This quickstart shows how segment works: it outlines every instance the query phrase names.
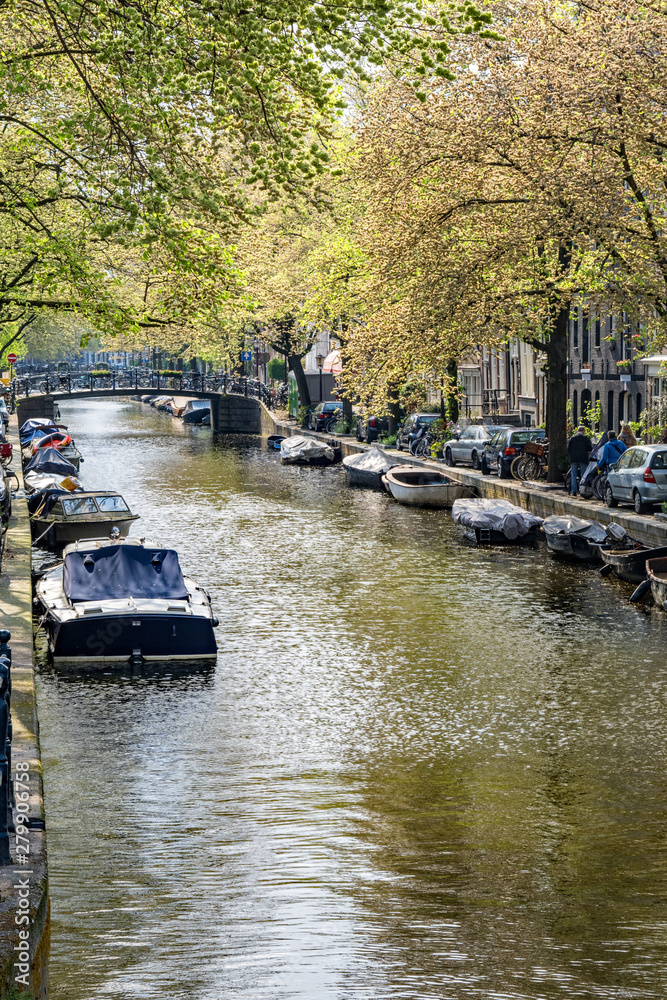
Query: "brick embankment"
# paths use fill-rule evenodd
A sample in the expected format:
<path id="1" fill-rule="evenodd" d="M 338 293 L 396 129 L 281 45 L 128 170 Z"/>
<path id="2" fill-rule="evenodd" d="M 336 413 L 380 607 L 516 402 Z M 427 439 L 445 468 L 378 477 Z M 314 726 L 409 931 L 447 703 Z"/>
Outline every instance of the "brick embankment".
<path id="1" fill-rule="evenodd" d="M 15 496 L 7 534 L 0 578 L 0 628 L 11 631 L 12 667 L 12 692 L 11 709 L 13 728 L 12 751 L 12 776 L 16 778 L 17 766 L 29 765 L 29 853 L 26 864 L 19 863 L 16 836 L 10 832 L 10 848 L 13 865 L 0 868 L 0 1000 L 19 988 L 26 997 L 46 999 L 50 924 L 42 780 L 33 665 L 31 541 L 26 500 Z M 22 943 L 20 931 L 29 931 L 29 969 L 26 980 L 17 985 L 16 976 L 23 974 L 23 962 L 18 969 L 14 964 L 22 957 L 16 949 Z M 21 466 L 16 417 L 11 417 L 9 438 L 14 446 L 14 456 L 11 468 L 21 477 Z"/>
<path id="2" fill-rule="evenodd" d="M 444 471 L 453 479 L 477 488 L 481 496 L 502 498 L 541 517 L 557 514 L 572 515 L 589 520 L 595 520 L 603 524 L 614 523 L 621 525 L 632 537 L 649 546 L 667 546 L 667 523 L 651 515 L 637 515 L 629 505 L 610 509 L 600 502 L 570 498 L 564 489 L 556 487 L 539 487 L 521 483 L 515 480 L 502 480 L 495 476 L 486 476 L 467 467 L 446 467 L 440 462 L 425 462 L 391 448 L 386 448 L 387 454 L 405 464 L 425 466 Z M 303 434 L 333 443 L 341 447 L 343 456 L 364 451 L 369 446 L 357 442 L 351 437 L 341 437 L 322 434 L 299 428 L 295 422 L 278 420 L 268 409 L 262 406 L 262 433 L 266 436 L 273 434 L 293 435 Z"/>

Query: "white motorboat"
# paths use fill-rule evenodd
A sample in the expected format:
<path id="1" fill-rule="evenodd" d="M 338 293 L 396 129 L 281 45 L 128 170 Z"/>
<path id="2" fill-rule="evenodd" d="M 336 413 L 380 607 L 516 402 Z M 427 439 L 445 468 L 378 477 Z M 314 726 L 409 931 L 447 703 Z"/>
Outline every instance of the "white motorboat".
<path id="1" fill-rule="evenodd" d="M 283 438 L 280 444 L 281 461 L 288 464 L 298 463 L 303 464 L 328 464 L 335 461 L 335 452 L 332 447 L 314 438 L 300 435 Z"/>

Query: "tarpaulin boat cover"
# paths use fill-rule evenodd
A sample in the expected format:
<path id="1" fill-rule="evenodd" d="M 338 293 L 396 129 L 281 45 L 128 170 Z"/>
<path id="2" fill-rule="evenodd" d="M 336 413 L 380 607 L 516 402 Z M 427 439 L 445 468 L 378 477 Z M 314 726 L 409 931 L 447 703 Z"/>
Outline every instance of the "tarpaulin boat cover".
<path id="1" fill-rule="evenodd" d="M 481 498 L 483 499 L 459 499 L 454 502 L 452 510 L 452 518 L 458 523 L 471 528 L 486 528 L 501 532 L 510 540 L 522 537 L 532 530 L 542 524 L 542 519 L 521 508 L 501 499 Z"/>
<path id="2" fill-rule="evenodd" d="M 400 464 L 400 461 L 392 459 L 383 451 L 379 447 L 374 447 L 362 453 L 348 456 L 343 459 L 343 465 L 347 467 L 371 473 L 382 474 Z"/>
<path id="3" fill-rule="evenodd" d="M 576 534 L 596 543 L 605 543 L 608 537 L 604 528 L 598 522 L 592 522 L 573 516 L 553 515 L 546 518 L 543 523 L 544 531 L 551 534 Z"/>
<path id="4" fill-rule="evenodd" d="M 61 454 L 57 449 L 50 447 L 46 447 L 37 451 L 27 464 L 24 471 L 27 473 L 32 471 L 42 473 L 51 473 L 64 476 L 71 476 L 76 477 L 78 472 L 75 466 L 65 458 Z"/>
<path id="5" fill-rule="evenodd" d="M 58 488 L 47 488 L 27 498 L 27 502 L 29 513 L 33 515 L 38 512 L 42 517 L 50 513 L 57 499 L 62 496 L 72 496 L 69 490 Z"/>
<path id="6" fill-rule="evenodd" d="M 286 438 L 280 443 L 281 459 L 286 462 L 309 461 L 317 458 L 326 457 L 330 462 L 334 460 L 335 455 L 333 449 L 327 445 L 320 442 L 313 438 L 298 435 Z"/>
<path id="7" fill-rule="evenodd" d="M 128 598 L 145 599 L 186 600 L 188 595 L 176 551 L 167 549 L 149 548 L 138 545 L 124 545 L 120 544 L 91 550 L 75 551 L 67 554 L 64 561 L 63 587 L 66 595 L 72 603 Z"/>
<path id="8" fill-rule="evenodd" d="M 37 428 L 50 427 L 56 428 L 54 421 L 48 418 L 34 418 L 26 421 L 22 424 L 19 430 L 19 434 L 22 436 L 37 429 Z"/>
<path id="9" fill-rule="evenodd" d="M 53 426 L 48 426 L 44 427 L 39 427 L 21 434 L 20 441 L 22 447 L 55 433 L 57 429 Z"/>

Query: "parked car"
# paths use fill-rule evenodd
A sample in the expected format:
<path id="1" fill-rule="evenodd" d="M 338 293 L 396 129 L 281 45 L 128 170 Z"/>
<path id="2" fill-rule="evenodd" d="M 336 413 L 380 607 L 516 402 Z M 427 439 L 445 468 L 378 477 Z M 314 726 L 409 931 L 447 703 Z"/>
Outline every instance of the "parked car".
<path id="1" fill-rule="evenodd" d="M 510 474 L 510 467 L 515 458 L 523 453 L 525 444 L 531 440 L 542 441 L 546 438 L 544 429 L 533 428 L 529 429 L 510 428 L 500 429 L 485 445 L 480 461 L 481 472 L 486 475 L 495 472 L 501 478 L 508 478 Z"/>
<path id="2" fill-rule="evenodd" d="M 329 401 L 318 404 L 309 416 L 309 428 L 316 431 L 324 431 L 327 425 L 332 418 L 337 415 L 342 414 L 342 407 L 340 402 L 334 401 Z"/>
<path id="3" fill-rule="evenodd" d="M 9 411 L 6 403 L 4 398 L 0 397 L 0 417 L 5 430 L 5 432 L 8 427 L 9 423 Z"/>
<path id="4" fill-rule="evenodd" d="M 481 457 L 486 443 L 497 433 L 502 430 L 512 429 L 505 425 L 471 425 L 445 443 L 444 458 L 446 464 L 452 466 L 458 463 L 465 464 L 471 464 L 473 468 L 479 470 L 481 466 Z"/>
<path id="5" fill-rule="evenodd" d="M 401 451 L 405 448 L 409 449 L 410 442 L 414 436 L 416 436 L 423 427 L 427 427 L 441 418 L 438 413 L 413 413 L 407 417 L 397 432 L 396 445 L 397 450 Z"/>
<path id="6" fill-rule="evenodd" d="M 604 491 L 605 504 L 609 507 L 615 507 L 621 501 L 633 504 L 636 514 L 644 513 L 655 504 L 667 501 L 667 449 L 664 444 L 633 446 L 624 452 L 615 464 L 610 467 Z"/>
<path id="7" fill-rule="evenodd" d="M 358 441 L 370 443 L 377 440 L 380 435 L 384 435 L 388 433 L 388 418 L 384 417 L 371 416 L 367 417 L 359 416 L 357 422 L 356 437 Z"/>

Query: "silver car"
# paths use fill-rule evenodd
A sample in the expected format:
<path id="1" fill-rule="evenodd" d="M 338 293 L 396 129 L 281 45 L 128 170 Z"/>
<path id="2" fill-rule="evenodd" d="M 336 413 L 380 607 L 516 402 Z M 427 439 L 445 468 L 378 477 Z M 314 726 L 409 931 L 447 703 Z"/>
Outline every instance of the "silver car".
<path id="1" fill-rule="evenodd" d="M 644 513 L 655 504 L 667 501 L 667 448 L 664 444 L 635 446 L 626 450 L 609 470 L 604 495 L 605 502 L 608 507 L 615 507 L 621 501 L 634 504 L 635 511 L 639 514 Z"/>
<path id="2" fill-rule="evenodd" d="M 447 465 L 452 466 L 458 463 L 471 464 L 474 469 L 479 470 L 481 457 L 486 443 L 500 430 L 506 428 L 500 425 L 470 425 L 457 436 L 446 442 L 444 449 L 444 458 Z"/>

